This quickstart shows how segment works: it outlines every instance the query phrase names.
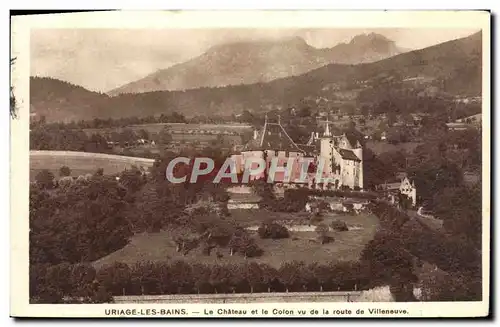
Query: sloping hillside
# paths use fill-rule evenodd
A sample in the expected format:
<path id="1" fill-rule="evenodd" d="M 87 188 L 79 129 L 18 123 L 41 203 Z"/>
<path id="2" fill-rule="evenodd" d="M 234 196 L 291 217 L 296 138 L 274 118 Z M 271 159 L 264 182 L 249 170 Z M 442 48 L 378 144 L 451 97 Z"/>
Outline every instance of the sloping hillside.
<path id="1" fill-rule="evenodd" d="M 85 119 L 92 117 L 98 117 L 101 111 L 109 97 L 104 94 L 90 91 L 80 86 L 56 79 L 44 77 L 30 77 L 30 112 L 34 113 L 38 116 L 45 116 L 47 120 L 54 121 L 67 121 Z"/>
<path id="2" fill-rule="evenodd" d="M 83 119 L 156 115 L 176 111 L 188 116 L 202 112 L 206 115 L 240 113 L 244 110 L 260 111 L 297 104 L 305 98 L 316 99 L 320 97 L 325 98 L 334 107 L 337 100 L 346 94 L 352 95 L 351 102 L 359 106 L 362 102 L 386 94 L 388 90 L 398 89 L 403 94 L 410 92 L 434 92 L 432 94 L 466 95 L 477 96 L 481 95 L 481 50 L 482 42 L 481 33 L 465 38 L 451 41 L 427 48 L 398 55 L 378 62 L 355 65 L 330 64 L 302 75 L 270 81 L 272 82 L 214 88 L 202 88 L 185 91 L 162 91 L 134 94 L 127 94 L 111 97 L 73 87 L 52 89 L 57 83 L 49 79 L 38 79 L 32 86 L 32 105 L 37 113 L 45 112 L 48 120 L 73 119 Z M 363 93 L 369 99 L 362 99 Z"/>
<path id="3" fill-rule="evenodd" d="M 122 93 L 138 93 L 156 91 L 192 89 L 202 87 L 218 87 L 222 86 L 268 82 L 275 79 L 302 74 L 330 63 L 356 64 L 375 61 L 401 53 L 403 50 L 397 47 L 394 42 L 378 34 L 372 33 L 367 35 L 359 35 L 355 37 L 348 43 L 342 43 L 332 48 L 318 49 L 307 44 L 303 39 L 299 37 L 278 41 L 240 42 L 220 45 L 212 47 L 203 54 L 186 62 L 158 71 L 139 80 L 129 83 L 110 92 L 110 96 Z"/>

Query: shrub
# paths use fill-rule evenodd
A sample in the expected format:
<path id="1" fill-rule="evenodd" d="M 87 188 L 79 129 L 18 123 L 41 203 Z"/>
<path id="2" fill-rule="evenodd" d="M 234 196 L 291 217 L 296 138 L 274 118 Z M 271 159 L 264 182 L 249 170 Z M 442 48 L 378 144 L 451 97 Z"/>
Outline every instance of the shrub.
<path id="1" fill-rule="evenodd" d="M 44 170 L 42 170 L 36 175 L 35 179 L 38 186 L 43 189 L 52 189 L 54 186 L 54 174 L 45 168 Z"/>
<path id="2" fill-rule="evenodd" d="M 330 230 L 328 226 L 324 224 L 321 224 L 317 226 L 315 230 L 318 234 L 318 239 L 321 244 L 326 244 L 331 242 L 334 241 L 334 238 L 328 235 L 329 230 Z"/>
<path id="3" fill-rule="evenodd" d="M 102 168 L 98 168 L 94 173 L 95 176 L 103 176 L 104 174 L 104 169 Z"/>
<path id="4" fill-rule="evenodd" d="M 59 176 L 62 177 L 70 176 L 71 174 L 71 169 L 67 166 L 62 166 L 59 170 Z"/>
<path id="5" fill-rule="evenodd" d="M 320 213 L 315 213 L 315 215 L 314 213 L 310 219 L 311 224 L 312 223 L 316 223 L 320 222 L 324 220 Z"/>
<path id="6" fill-rule="evenodd" d="M 326 234 L 323 234 L 319 235 L 319 240 L 321 244 L 327 244 L 333 242 L 335 240 L 334 237 L 330 236 Z"/>
<path id="7" fill-rule="evenodd" d="M 266 238 L 277 239 L 287 238 L 291 235 L 290 234 L 287 228 L 275 222 L 271 222 L 273 223 L 262 223 L 258 230 L 258 233 L 261 238 L 266 239 Z"/>
<path id="8" fill-rule="evenodd" d="M 230 248 L 231 254 L 235 253 L 239 253 L 245 257 L 245 258 L 250 257 L 257 257 L 263 255 L 263 250 L 256 244 L 254 239 L 250 237 L 246 230 L 242 229 L 237 229 L 233 235 L 228 245 Z"/>
<path id="9" fill-rule="evenodd" d="M 316 232 L 321 235 L 324 234 L 328 233 L 329 229 L 329 227 L 328 226 L 324 224 L 319 224 L 321 225 L 318 225 L 315 229 Z"/>
<path id="10" fill-rule="evenodd" d="M 337 220 L 333 220 L 335 221 L 332 221 L 331 225 L 330 225 L 333 230 L 341 232 L 346 231 L 348 231 L 348 227 L 346 223 L 343 221 Z"/>

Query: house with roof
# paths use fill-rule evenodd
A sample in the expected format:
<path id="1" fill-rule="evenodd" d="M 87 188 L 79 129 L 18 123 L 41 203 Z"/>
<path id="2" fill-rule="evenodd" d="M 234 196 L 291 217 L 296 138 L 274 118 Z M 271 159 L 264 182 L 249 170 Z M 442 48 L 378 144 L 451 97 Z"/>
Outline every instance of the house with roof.
<path id="1" fill-rule="evenodd" d="M 455 123 L 467 124 L 477 126 L 481 126 L 482 116 L 481 112 L 480 114 L 477 114 L 459 119 L 456 120 Z"/>
<path id="2" fill-rule="evenodd" d="M 386 183 L 379 185 L 378 189 L 386 193 L 388 198 L 392 203 L 396 203 L 398 200 L 398 194 L 404 195 L 410 199 L 413 207 L 415 207 L 417 198 L 417 192 L 415 184 L 413 180 L 411 180 L 405 175 L 401 180 L 401 182 Z"/>
<path id="3" fill-rule="evenodd" d="M 409 177 L 405 177 L 401 182 L 399 189 L 399 192 L 403 195 L 407 196 L 411 201 L 413 207 L 417 206 L 416 205 L 416 189 L 414 181 L 410 181 Z"/>
<path id="4" fill-rule="evenodd" d="M 322 188 L 339 188 L 344 186 L 354 189 L 363 189 L 363 149 L 359 141 L 352 143 L 345 134 L 339 135 L 331 135 L 329 124 L 327 120 L 323 135 L 313 131 L 307 144 L 296 144 L 291 138 L 281 124 L 278 116 L 277 122 L 269 122 L 266 115 L 264 127 L 259 131 L 254 131 L 254 138 L 242 149 L 241 154 L 236 154 L 232 156 L 239 174 L 245 171 L 247 163 L 253 158 L 263 159 L 266 163 L 265 172 L 250 179 L 260 179 L 269 176 L 272 159 L 276 160 L 278 167 L 288 167 L 287 172 L 275 172 L 271 178 L 276 183 L 283 183 L 288 186 L 293 187 L 300 183 L 305 184 L 309 187 Z M 312 163 L 310 165 L 304 164 L 308 161 Z"/>

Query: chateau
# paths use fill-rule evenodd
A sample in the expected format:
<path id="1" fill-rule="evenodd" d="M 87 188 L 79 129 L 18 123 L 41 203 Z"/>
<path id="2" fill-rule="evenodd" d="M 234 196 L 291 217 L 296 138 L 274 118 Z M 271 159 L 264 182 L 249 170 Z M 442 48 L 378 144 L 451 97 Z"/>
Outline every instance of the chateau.
<path id="1" fill-rule="evenodd" d="M 337 189 L 343 187 L 347 187 L 351 189 L 363 189 L 363 148 L 358 140 L 353 145 L 345 134 L 339 135 L 331 135 L 328 120 L 323 135 L 313 131 L 307 144 L 299 145 L 294 142 L 281 124 L 279 119 L 275 122 L 269 122 L 266 115 L 265 123 L 261 131 L 254 131 L 254 138 L 242 149 L 241 154 L 236 154 L 231 157 L 235 162 L 238 173 L 242 173 L 245 169 L 245 163 L 250 159 L 263 159 L 266 163 L 265 173 L 250 178 L 255 179 L 265 178 L 270 171 L 273 158 L 278 161 L 278 166 L 284 168 L 292 164 L 291 168 L 287 174 L 282 171 L 275 172 L 273 181 L 286 187 L 295 187 L 306 182 L 308 187 L 327 189 Z M 307 181 L 300 180 L 302 175 L 307 175 Z M 312 162 L 309 166 L 302 164 L 306 161 Z"/>

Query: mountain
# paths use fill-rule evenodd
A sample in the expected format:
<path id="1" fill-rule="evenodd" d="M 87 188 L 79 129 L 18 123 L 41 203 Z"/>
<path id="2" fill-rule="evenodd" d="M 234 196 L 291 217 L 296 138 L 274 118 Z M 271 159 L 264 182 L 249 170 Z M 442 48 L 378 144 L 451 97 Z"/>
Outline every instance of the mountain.
<path id="1" fill-rule="evenodd" d="M 418 97 L 429 95 L 435 98 L 447 96 L 481 96 L 482 77 L 482 37 L 480 32 L 468 37 L 450 41 L 430 47 L 397 55 L 377 62 L 353 65 L 329 64 L 301 75 L 277 79 L 270 82 L 212 88 L 202 88 L 183 91 L 161 91 L 133 94 L 124 94 L 112 97 L 49 79 L 32 78 L 31 87 L 31 104 L 36 111 L 44 112 L 48 120 L 60 120 L 104 118 L 113 118 L 156 115 L 176 111 L 187 116 L 200 115 L 240 113 L 245 110 L 256 112 L 301 104 L 305 99 L 325 101 L 332 110 L 347 104 L 359 109 L 364 103 L 393 102 L 394 98 L 386 98 L 393 95 L 403 106 L 407 96 Z M 426 110 L 441 110 L 430 105 Z M 388 107 L 382 110 L 393 110 Z"/>
<path id="2" fill-rule="evenodd" d="M 110 97 L 105 94 L 90 91 L 82 87 L 67 82 L 52 78 L 44 77 L 30 77 L 30 112 L 36 114 L 36 116 L 45 116 L 47 120 L 54 121 L 67 121 L 83 119 L 87 117 L 97 117 L 102 113 L 102 109 Z"/>
<path id="3" fill-rule="evenodd" d="M 330 63 L 356 64 L 377 61 L 400 53 L 404 50 L 397 47 L 394 42 L 379 34 L 371 33 L 356 36 L 348 43 L 342 43 L 332 48 L 318 49 L 308 45 L 302 38 L 297 37 L 276 41 L 263 41 L 239 42 L 214 46 L 201 55 L 186 62 L 178 64 L 166 69 L 162 69 L 139 80 L 129 83 L 109 92 L 110 96 L 122 93 L 137 93 L 168 90 L 181 90 L 205 87 L 214 87 L 265 82 L 280 78 L 299 75 Z"/>
<path id="4" fill-rule="evenodd" d="M 395 42 L 380 34 L 374 33 L 364 34 L 355 36 L 349 43 L 341 43 L 332 48 L 323 50 L 331 63 L 354 64 L 373 62 L 381 60 L 411 50 L 401 48 L 396 45 Z"/>

